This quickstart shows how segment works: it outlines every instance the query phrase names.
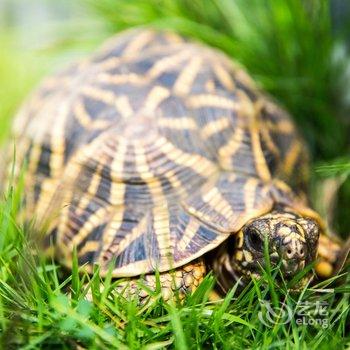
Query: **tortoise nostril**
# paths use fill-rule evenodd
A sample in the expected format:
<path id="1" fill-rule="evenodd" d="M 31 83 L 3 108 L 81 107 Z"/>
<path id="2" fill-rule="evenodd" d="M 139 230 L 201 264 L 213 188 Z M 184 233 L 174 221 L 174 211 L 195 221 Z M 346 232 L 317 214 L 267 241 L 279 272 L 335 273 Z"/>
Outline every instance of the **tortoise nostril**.
<path id="1" fill-rule="evenodd" d="M 305 254 L 305 248 L 303 247 L 294 247 L 286 246 L 282 251 L 284 256 L 289 259 L 298 258 L 304 258 Z"/>

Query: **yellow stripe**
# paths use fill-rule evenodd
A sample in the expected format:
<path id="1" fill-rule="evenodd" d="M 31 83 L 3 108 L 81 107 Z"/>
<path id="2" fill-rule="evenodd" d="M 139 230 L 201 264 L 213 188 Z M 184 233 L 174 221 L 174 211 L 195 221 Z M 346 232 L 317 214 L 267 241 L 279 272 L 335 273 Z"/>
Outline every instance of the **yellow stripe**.
<path id="1" fill-rule="evenodd" d="M 160 126 L 177 130 L 186 130 L 184 129 L 191 130 L 196 130 L 197 126 L 195 122 L 192 118 L 188 117 L 182 117 L 178 118 L 163 118 L 159 119 L 158 124 Z"/>
<path id="2" fill-rule="evenodd" d="M 280 157 L 280 153 L 277 147 L 273 141 L 270 134 L 269 129 L 260 124 L 260 129 L 261 135 L 266 144 L 266 145 L 271 152 L 278 158 Z"/>
<path id="3" fill-rule="evenodd" d="M 33 143 L 30 154 L 30 157 L 28 163 L 28 172 L 32 173 L 32 174 L 36 172 L 40 158 L 41 152 L 42 152 L 42 148 L 40 142 L 40 140 L 34 140 L 37 142 Z"/>
<path id="4" fill-rule="evenodd" d="M 208 79 L 204 85 L 205 86 L 205 90 L 209 93 L 215 93 L 215 84 L 213 80 L 212 79 Z"/>
<path id="5" fill-rule="evenodd" d="M 176 53 L 176 54 L 170 56 L 166 56 L 165 58 L 159 60 L 151 67 L 147 73 L 147 76 L 154 79 L 163 73 L 177 67 L 180 63 L 190 56 L 191 52 L 188 50 L 181 50 L 181 51 Z"/>
<path id="6" fill-rule="evenodd" d="M 118 96 L 115 100 L 115 107 L 116 107 L 118 112 L 120 113 L 122 117 L 126 119 L 129 118 L 134 115 L 134 111 L 130 103 L 128 96 L 124 95 L 120 95 L 122 96 Z"/>
<path id="7" fill-rule="evenodd" d="M 91 214 L 80 229 L 78 233 L 74 236 L 69 244 L 68 248 L 72 250 L 74 246 L 78 246 L 82 241 L 90 235 L 93 231 L 95 229 L 99 226 L 107 221 L 109 217 L 110 213 L 110 208 L 107 208 L 103 207 L 99 209 L 95 212 L 96 213 Z"/>
<path id="8" fill-rule="evenodd" d="M 232 126 L 231 122 L 228 117 L 223 116 L 223 117 L 217 119 L 206 123 L 200 131 L 201 135 L 204 139 L 210 138 L 213 134 L 219 133 Z"/>
<path id="9" fill-rule="evenodd" d="M 101 172 L 103 168 L 104 164 L 103 162 L 100 162 L 97 167 L 91 179 L 89 186 L 87 190 L 87 193 L 83 194 L 79 202 L 77 210 L 77 215 L 81 215 L 85 211 L 87 207 L 96 195 L 99 186 L 101 182 Z"/>
<path id="10" fill-rule="evenodd" d="M 122 205 L 124 202 L 124 198 L 126 187 L 126 185 L 122 182 L 124 166 L 124 162 L 127 149 L 127 145 L 121 142 L 118 144 L 118 148 L 115 153 L 114 158 L 111 165 L 111 180 L 112 178 L 111 188 L 110 203 L 115 206 L 118 205 Z"/>
<path id="11" fill-rule="evenodd" d="M 218 187 L 214 187 L 208 192 L 202 196 L 202 200 L 206 203 L 217 212 L 224 216 L 225 217 L 229 220 L 230 220 L 237 215 L 234 213 L 230 204 L 217 188 Z"/>
<path id="12" fill-rule="evenodd" d="M 259 185 L 259 181 L 257 179 L 250 177 L 249 177 L 246 182 L 244 186 L 244 197 L 245 211 L 250 211 L 248 210 L 254 209 L 255 198 L 255 194 L 257 186 Z"/>
<path id="13" fill-rule="evenodd" d="M 214 64 L 213 67 L 215 74 L 218 79 L 223 85 L 225 87 L 229 90 L 231 91 L 234 90 L 235 86 L 235 84 L 232 77 L 229 72 L 225 69 L 223 68 L 221 64 Z"/>
<path id="14" fill-rule="evenodd" d="M 179 249 L 182 251 L 185 251 L 188 245 L 194 237 L 200 227 L 200 223 L 192 218 L 191 218 L 190 222 L 189 222 L 181 239 L 177 244 Z"/>
<path id="15" fill-rule="evenodd" d="M 163 33 L 164 36 L 171 46 L 172 45 L 175 43 L 177 44 L 185 42 L 184 41 L 184 39 L 180 36 L 170 31 L 171 32 L 167 32 Z"/>
<path id="16" fill-rule="evenodd" d="M 113 256 L 117 256 L 127 248 L 134 241 L 140 237 L 145 233 L 147 232 L 148 217 L 146 214 L 133 230 L 124 237 L 118 244 L 119 245 L 111 246 L 103 246 L 107 249 L 104 250 L 104 254 L 101 254 L 100 258 L 102 262 L 104 257 L 108 250 L 112 252 Z"/>
<path id="17" fill-rule="evenodd" d="M 135 160 L 135 164 L 136 170 L 139 175 L 148 185 L 148 187 L 153 196 L 154 200 L 158 203 L 162 200 L 158 197 L 163 197 L 163 191 L 162 186 L 160 180 L 156 177 L 154 173 L 151 172 L 145 152 L 145 149 L 140 146 L 138 152 L 134 154 Z M 137 144 L 134 144 L 134 150 L 137 146 Z"/>
<path id="18" fill-rule="evenodd" d="M 266 124 L 270 130 L 277 133 L 290 134 L 294 132 L 295 130 L 295 128 L 292 122 L 288 120 L 284 119 L 286 120 L 281 120 L 277 122 L 274 123 L 268 120 L 266 120 Z"/>
<path id="19" fill-rule="evenodd" d="M 51 152 L 50 162 L 51 176 L 54 178 L 60 176 L 64 167 L 65 159 L 64 161 L 65 142 L 64 144 L 65 136 L 64 137 L 65 132 L 64 130 L 65 126 L 63 122 L 62 122 L 61 126 L 54 125 L 53 127 L 55 131 L 51 136 Z M 62 127 L 61 131 L 59 131 L 59 127 Z"/>
<path id="20" fill-rule="evenodd" d="M 249 121 L 249 128 L 250 130 L 252 147 L 255 163 L 256 168 L 259 176 L 262 180 L 267 182 L 271 180 L 271 175 L 264 156 L 260 140 L 259 131 L 260 126 L 259 124 L 260 120 L 259 119 L 260 113 L 262 106 L 261 101 L 254 104 L 244 92 L 239 90 L 236 94 L 240 97 L 241 103 L 244 108 L 244 113 L 246 117 Z"/>
<path id="21" fill-rule="evenodd" d="M 161 175 L 164 177 L 168 180 L 173 188 L 176 189 L 178 194 L 181 195 L 185 189 L 182 184 L 180 180 L 178 179 L 174 170 L 171 170 Z"/>
<path id="22" fill-rule="evenodd" d="M 119 85 L 128 84 L 128 83 L 136 85 L 144 85 L 147 81 L 144 77 L 135 73 L 121 74 L 113 74 L 101 73 L 97 75 L 96 80 L 99 82 L 108 84 Z"/>
<path id="23" fill-rule="evenodd" d="M 164 207 L 155 207 L 153 210 L 153 223 L 154 233 L 157 240 L 160 253 L 162 257 L 170 257 L 173 253 L 173 244 L 171 240 L 170 230 L 169 215 L 168 209 L 165 205 Z"/>
<path id="24" fill-rule="evenodd" d="M 119 57 L 112 57 L 100 62 L 94 64 L 102 71 L 105 71 L 110 69 L 118 67 L 122 62 L 121 58 Z"/>
<path id="25" fill-rule="evenodd" d="M 171 160 L 176 164 L 181 166 L 190 167 L 192 170 L 200 175 L 206 174 L 208 177 L 216 171 L 217 169 L 216 165 L 208 159 L 200 155 L 196 154 L 187 153 L 176 147 L 172 144 L 162 137 L 159 137 L 155 144 L 160 144 L 162 152 Z"/>
<path id="26" fill-rule="evenodd" d="M 112 92 L 108 90 L 105 90 L 90 86 L 86 86 L 82 90 L 83 95 L 91 98 L 97 101 L 101 101 L 105 103 L 110 105 L 114 105 L 116 99 L 116 95 Z"/>
<path id="27" fill-rule="evenodd" d="M 167 89 L 163 87 L 159 86 L 154 86 L 146 98 L 143 108 L 148 111 L 155 111 L 159 104 L 170 95 L 170 91 Z"/>
<path id="28" fill-rule="evenodd" d="M 41 186 L 41 192 L 35 208 L 35 213 L 36 217 L 40 223 L 45 224 L 41 221 L 45 219 L 48 214 L 48 210 L 51 203 L 58 187 L 60 183 L 60 179 L 48 178 L 46 178 L 42 181 Z M 46 218 L 49 219 L 53 219 L 51 218 Z M 58 204 L 61 205 L 61 203 Z"/>
<path id="29" fill-rule="evenodd" d="M 88 253 L 91 252 L 97 252 L 99 248 L 100 244 L 100 242 L 98 241 L 88 241 L 82 248 L 78 253 L 79 258 L 80 257 L 83 256 Z"/>
<path id="30" fill-rule="evenodd" d="M 194 95 L 190 96 L 187 100 L 189 107 L 194 108 L 211 107 L 231 110 L 236 111 L 240 108 L 238 103 L 233 100 L 222 96 L 210 94 L 197 94 L 199 95 Z"/>
<path id="31" fill-rule="evenodd" d="M 218 151 L 219 159 L 220 164 L 223 169 L 230 170 L 232 169 L 232 162 L 234 154 L 237 152 L 242 144 L 244 137 L 244 131 L 241 127 L 237 126 L 234 133 L 226 145 L 222 146 Z"/>
<path id="32" fill-rule="evenodd" d="M 285 157 L 285 170 L 286 174 L 291 174 L 295 168 L 294 169 L 295 166 L 301 151 L 302 146 L 300 142 L 297 140 L 295 140 L 292 144 L 292 145 L 288 150 L 288 152 Z"/>
<path id="33" fill-rule="evenodd" d="M 258 126 L 256 125 L 252 125 L 251 130 L 251 137 L 253 152 L 255 160 L 255 164 L 259 175 L 262 180 L 267 182 L 271 180 L 271 175 L 267 165 L 265 157 L 262 150 L 258 131 Z"/>
<path id="34" fill-rule="evenodd" d="M 197 75 L 200 70 L 202 62 L 202 60 L 200 57 L 196 56 L 186 65 L 179 75 L 173 87 L 174 92 L 179 95 L 187 95 L 190 91 L 194 81 L 195 81 Z"/>
<path id="35" fill-rule="evenodd" d="M 93 120 L 86 110 L 85 106 L 81 100 L 75 103 L 74 108 L 74 114 L 79 123 L 85 128 L 89 130 L 103 129 L 108 127 L 110 125 L 110 121 L 97 119 L 98 120 Z"/>
<path id="36" fill-rule="evenodd" d="M 100 263 L 103 262 L 106 253 L 111 247 L 118 231 L 119 231 L 123 222 L 123 216 L 125 209 L 123 206 L 116 208 L 112 208 L 115 212 L 112 217 L 103 233 L 102 238 L 102 248 L 98 259 Z M 118 249 L 120 245 L 118 245 L 117 249 Z M 132 235 L 131 231 L 129 234 Z"/>
<path id="37" fill-rule="evenodd" d="M 123 50 L 122 55 L 123 56 L 136 56 L 146 45 L 150 43 L 153 38 L 155 33 L 151 31 L 141 31 L 137 36 L 132 39 L 127 47 Z"/>
<path id="38" fill-rule="evenodd" d="M 71 232 L 67 231 L 67 227 L 69 220 L 69 215 L 71 208 L 70 208 L 75 191 L 73 189 L 77 176 L 79 176 L 81 169 L 81 164 L 75 160 L 79 159 L 77 155 L 77 158 L 70 161 L 67 166 L 64 175 L 64 180 L 62 183 L 62 188 L 65 188 L 65 190 L 57 193 L 57 195 L 62 197 L 62 204 L 59 221 L 58 228 L 58 232 L 57 237 L 58 245 L 64 255 L 67 257 L 68 253 L 66 247 L 64 247 L 62 242 L 64 237 L 72 238 Z M 73 226 L 73 222 L 71 222 L 69 226 Z M 79 230 L 79 227 L 76 228 Z"/>

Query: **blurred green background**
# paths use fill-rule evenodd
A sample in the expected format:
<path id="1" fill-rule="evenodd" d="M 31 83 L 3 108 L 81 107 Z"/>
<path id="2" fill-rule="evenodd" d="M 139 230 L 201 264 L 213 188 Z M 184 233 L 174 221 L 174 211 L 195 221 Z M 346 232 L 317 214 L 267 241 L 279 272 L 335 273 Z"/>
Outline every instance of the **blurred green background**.
<path id="1" fill-rule="evenodd" d="M 12 116 L 25 96 L 37 84 L 41 77 L 91 52 L 106 38 L 114 33 L 131 26 L 147 25 L 174 30 L 221 49 L 244 66 L 258 83 L 290 111 L 309 145 L 313 158 L 313 173 L 312 184 L 314 205 L 322 212 L 327 210 L 322 193 L 329 186 L 340 186 L 335 212 L 334 228 L 343 234 L 350 232 L 350 182 L 348 177 L 350 173 L 350 57 L 349 49 L 350 13 L 350 1 L 336 0 L 141 0 L 0 0 L 0 142 L 5 140 L 9 130 Z"/>

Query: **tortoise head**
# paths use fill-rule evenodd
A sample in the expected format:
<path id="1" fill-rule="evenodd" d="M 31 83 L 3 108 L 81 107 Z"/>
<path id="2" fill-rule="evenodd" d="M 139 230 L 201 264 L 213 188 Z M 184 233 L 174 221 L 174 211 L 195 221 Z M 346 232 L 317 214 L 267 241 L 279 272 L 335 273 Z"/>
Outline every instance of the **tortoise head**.
<path id="1" fill-rule="evenodd" d="M 280 264 L 283 276 L 286 280 L 290 279 L 315 259 L 316 255 L 320 228 L 316 221 L 310 218 L 300 216 L 294 212 L 277 210 L 260 217 L 255 218 L 246 223 L 234 238 L 234 240 L 228 241 L 221 255 L 220 270 L 218 274 L 219 284 L 227 290 L 236 280 L 240 279 L 241 283 L 245 284 L 250 280 L 251 276 L 260 277 L 261 273 L 261 267 L 266 267 L 266 262 L 264 252 L 265 240 L 268 246 L 268 250 L 270 261 L 272 267 L 276 266 Z"/>

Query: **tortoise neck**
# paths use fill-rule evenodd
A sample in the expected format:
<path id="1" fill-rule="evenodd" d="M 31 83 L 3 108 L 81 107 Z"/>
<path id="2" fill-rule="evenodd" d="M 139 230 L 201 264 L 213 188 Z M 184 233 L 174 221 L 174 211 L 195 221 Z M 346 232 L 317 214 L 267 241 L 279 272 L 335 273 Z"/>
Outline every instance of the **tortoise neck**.
<path id="1" fill-rule="evenodd" d="M 245 286 L 243 282 L 232 264 L 232 256 L 228 249 L 228 243 L 223 244 L 215 250 L 209 253 L 206 257 L 206 263 L 208 270 L 212 271 L 216 279 L 216 288 L 220 293 L 225 294 L 237 283 L 242 287 Z"/>

